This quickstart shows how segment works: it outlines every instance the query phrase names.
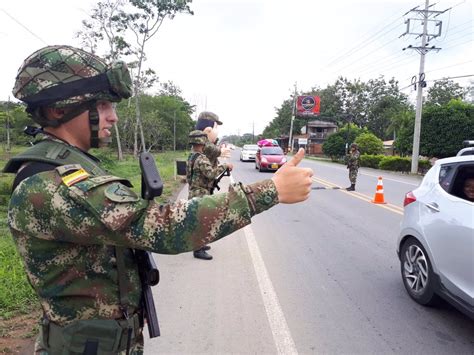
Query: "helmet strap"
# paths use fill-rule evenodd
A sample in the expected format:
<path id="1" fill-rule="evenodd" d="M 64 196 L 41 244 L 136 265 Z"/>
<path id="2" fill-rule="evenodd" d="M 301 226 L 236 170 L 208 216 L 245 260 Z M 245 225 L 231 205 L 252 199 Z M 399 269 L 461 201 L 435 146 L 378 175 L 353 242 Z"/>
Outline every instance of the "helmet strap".
<path id="1" fill-rule="evenodd" d="M 90 104 L 89 109 L 89 116 L 90 138 L 90 144 L 91 148 L 99 148 L 100 144 L 99 133 L 99 115 L 96 106 L 96 101 L 92 101 Z"/>

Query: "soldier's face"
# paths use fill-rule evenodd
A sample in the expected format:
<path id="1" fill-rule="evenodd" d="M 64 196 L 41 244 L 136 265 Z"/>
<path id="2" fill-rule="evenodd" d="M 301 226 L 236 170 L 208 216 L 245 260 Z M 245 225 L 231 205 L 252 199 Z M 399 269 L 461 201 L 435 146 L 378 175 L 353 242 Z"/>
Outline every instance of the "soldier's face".
<path id="1" fill-rule="evenodd" d="M 210 142 L 214 143 L 217 141 L 218 135 L 218 127 L 219 127 L 217 123 L 214 123 L 214 127 L 213 128 L 209 127 L 207 127 L 204 131 L 207 135 Z"/>
<path id="2" fill-rule="evenodd" d="M 106 138 L 111 136 L 112 132 L 112 128 L 118 120 L 117 114 L 116 114 L 114 106 L 110 101 L 99 101 L 97 104 L 97 109 L 99 116 L 99 138 Z"/>

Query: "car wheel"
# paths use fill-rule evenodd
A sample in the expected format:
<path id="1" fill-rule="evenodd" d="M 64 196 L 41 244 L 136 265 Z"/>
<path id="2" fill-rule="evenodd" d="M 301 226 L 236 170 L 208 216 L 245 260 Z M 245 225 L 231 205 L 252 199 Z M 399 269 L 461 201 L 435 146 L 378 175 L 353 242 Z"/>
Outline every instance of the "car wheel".
<path id="1" fill-rule="evenodd" d="M 255 163 L 255 169 L 258 169 L 257 163 Z"/>
<path id="2" fill-rule="evenodd" d="M 260 164 L 259 168 L 259 172 L 263 172 L 264 170 Z"/>
<path id="3" fill-rule="evenodd" d="M 419 241 L 414 238 L 409 238 L 403 245 L 401 252 L 401 273 L 404 285 L 410 297 L 420 304 L 428 306 L 434 305 L 438 302 L 439 298 L 435 293 L 435 282 L 433 270 L 427 253 Z"/>

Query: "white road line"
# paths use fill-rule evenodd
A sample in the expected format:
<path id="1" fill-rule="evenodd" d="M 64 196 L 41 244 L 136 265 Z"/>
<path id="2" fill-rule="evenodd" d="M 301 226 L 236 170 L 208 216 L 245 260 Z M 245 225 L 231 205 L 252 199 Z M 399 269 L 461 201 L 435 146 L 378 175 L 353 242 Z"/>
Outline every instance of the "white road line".
<path id="1" fill-rule="evenodd" d="M 272 333 L 274 341 L 278 354 L 298 354 L 296 346 L 292 337 L 284 315 L 266 268 L 253 232 L 250 226 L 246 226 L 243 230 L 245 235 L 251 257 L 255 271 L 265 309 Z M 232 176 L 229 177 L 232 184 L 235 182 Z"/>
<path id="2" fill-rule="evenodd" d="M 247 226 L 243 229 L 245 234 L 260 289 L 261 294 L 274 340 L 275 345 L 279 354 L 298 354 L 295 344 L 293 340 L 285 318 L 267 271 L 257 243 L 251 227 Z"/>

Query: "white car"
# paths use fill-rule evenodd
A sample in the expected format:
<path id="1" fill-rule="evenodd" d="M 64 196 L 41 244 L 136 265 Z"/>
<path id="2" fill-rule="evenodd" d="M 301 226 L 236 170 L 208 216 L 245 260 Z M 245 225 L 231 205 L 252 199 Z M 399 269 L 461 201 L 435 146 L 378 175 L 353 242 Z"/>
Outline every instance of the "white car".
<path id="1" fill-rule="evenodd" d="M 258 145 L 244 145 L 241 151 L 240 156 L 240 161 L 255 161 L 255 159 L 256 153 L 258 149 Z"/>
<path id="2" fill-rule="evenodd" d="M 401 272 L 404 285 L 411 298 L 423 305 L 435 305 L 440 296 L 474 320 L 474 155 L 466 155 L 437 160 L 432 168 L 428 171 L 419 187 L 406 194 L 404 202 L 404 213 L 397 245 L 397 252 L 400 260 Z"/>

